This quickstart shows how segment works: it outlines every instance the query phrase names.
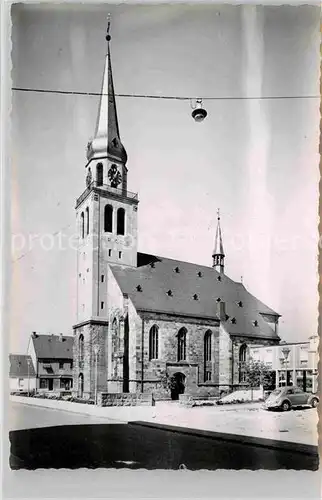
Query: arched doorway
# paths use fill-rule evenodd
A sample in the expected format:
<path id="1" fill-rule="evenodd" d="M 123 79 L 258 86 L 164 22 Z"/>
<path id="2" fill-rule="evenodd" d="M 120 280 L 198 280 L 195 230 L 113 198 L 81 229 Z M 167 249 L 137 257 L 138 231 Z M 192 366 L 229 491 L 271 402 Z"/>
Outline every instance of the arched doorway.
<path id="1" fill-rule="evenodd" d="M 78 383 L 78 393 L 80 398 L 84 397 L 83 396 L 84 388 L 84 377 L 82 373 L 79 374 Z"/>
<path id="2" fill-rule="evenodd" d="M 180 372 L 176 372 L 171 378 L 171 399 L 174 400 L 178 400 L 180 394 L 184 394 L 185 388 L 185 378 L 186 378 L 184 374 Z"/>

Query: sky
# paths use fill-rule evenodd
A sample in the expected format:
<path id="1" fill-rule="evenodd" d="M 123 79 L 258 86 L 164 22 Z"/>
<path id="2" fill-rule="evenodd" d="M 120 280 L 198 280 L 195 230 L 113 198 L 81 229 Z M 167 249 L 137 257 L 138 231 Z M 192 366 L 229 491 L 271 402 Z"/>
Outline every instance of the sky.
<path id="1" fill-rule="evenodd" d="M 102 5 L 37 5 L 15 4 L 12 9 L 12 85 L 21 88 L 99 92 L 106 49 L 105 35 L 107 14 L 112 13 L 111 44 L 115 93 L 201 97 L 209 116 L 201 123 L 193 122 L 190 101 L 117 97 L 117 105 L 121 138 L 128 154 L 128 190 L 139 193 L 139 251 L 210 266 L 216 227 L 216 210 L 220 207 L 225 253 L 225 273 L 237 281 L 241 280 L 249 291 L 282 315 L 280 322 L 280 336 L 287 341 L 302 341 L 317 332 L 318 299 L 317 250 L 318 246 L 319 118 L 319 99 L 306 97 L 319 95 L 319 8 L 310 6 L 284 7 L 161 5 L 156 6 Z M 76 252 L 66 241 L 76 233 L 75 200 L 85 189 L 86 144 L 94 132 L 99 97 L 12 91 L 11 153 L 11 208 L 12 253 L 10 351 L 25 353 L 30 332 L 72 334 L 76 308 Z M 284 99 L 248 99 L 261 96 L 301 97 Z"/>

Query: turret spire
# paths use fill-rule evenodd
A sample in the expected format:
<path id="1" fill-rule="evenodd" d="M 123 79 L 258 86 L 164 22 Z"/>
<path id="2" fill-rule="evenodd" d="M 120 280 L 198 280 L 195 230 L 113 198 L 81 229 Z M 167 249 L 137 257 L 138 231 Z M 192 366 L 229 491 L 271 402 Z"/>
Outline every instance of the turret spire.
<path id="1" fill-rule="evenodd" d="M 118 122 L 115 96 L 112 72 L 110 44 L 111 37 L 110 34 L 110 14 L 108 17 L 106 38 L 107 44 L 107 50 L 104 69 L 98 113 L 95 131 L 93 140 L 88 145 L 87 156 L 88 160 L 95 158 L 99 158 L 108 156 L 111 160 L 115 160 L 125 164 L 127 160 L 127 155 L 120 138 Z"/>
<path id="2" fill-rule="evenodd" d="M 221 273 L 224 273 L 224 260 L 225 256 L 223 246 L 222 236 L 220 222 L 220 211 L 218 208 L 217 213 L 217 227 L 216 231 L 215 244 L 212 256 L 213 260 L 213 267 L 218 271 Z"/>

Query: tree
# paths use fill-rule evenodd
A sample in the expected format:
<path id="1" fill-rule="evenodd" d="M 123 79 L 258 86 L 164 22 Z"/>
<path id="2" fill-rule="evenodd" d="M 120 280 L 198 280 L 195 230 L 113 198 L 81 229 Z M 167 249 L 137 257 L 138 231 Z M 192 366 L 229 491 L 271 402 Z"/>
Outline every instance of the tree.
<path id="1" fill-rule="evenodd" d="M 164 389 L 171 392 L 172 391 L 176 388 L 176 381 L 174 376 L 170 376 L 166 369 L 162 370 L 161 369 L 159 373 L 160 381 L 160 386 Z"/>
<path id="2" fill-rule="evenodd" d="M 264 389 L 270 387 L 272 383 L 273 375 L 268 365 L 261 361 L 250 360 L 244 364 L 243 369 L 245 376 L 245 381 L 251 389 L 251 397 L 253 400 L 253 389 L 258 387 L 263 386 Z"/>

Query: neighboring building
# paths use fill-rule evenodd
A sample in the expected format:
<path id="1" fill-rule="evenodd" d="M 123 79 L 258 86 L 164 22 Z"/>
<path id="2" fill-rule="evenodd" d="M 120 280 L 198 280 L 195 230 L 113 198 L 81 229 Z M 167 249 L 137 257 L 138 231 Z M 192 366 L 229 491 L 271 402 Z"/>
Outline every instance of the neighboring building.
<path id="1" fill-rule="evenodd" d="M 36 376 L 34 367 L 31 356 L 19 354 L 10 354 L 9 357 L 10 366 L 9 371 L 9 378 L 10 392 L 30 392 L 36 390 Z"/>
<path id="2" fill-rule="evenodd" d="M 127 190 L 127 155 L 120 138 L 115 99 L 108 34 L 108 44 L 96 130 L 93 138 L 88 145 L 85 175 L 86 189 L 76 201 L 76 214 L 79 238 L 77 258 L 77 323 L 74 327 L 74 391 L 80 396 L 93 397 L 96 386 L 99 392 L 152 392 L 157 395 L 165 394 L 160 382 L 166 373 L 177 382 L 172 398 L 185 391 L 191 394 L 215 395 L 224 390 L 230 390 L 244 383 L 243 363 L 249 355 L 249 346 L 256 344 L 271 346 L 279 343 L 278 328 L 279 314 L 267 306 L 247 291 L 243 284 L 232 280 L 225 274 L 225 259 L 219 215 L 211 267 L 141 253 L 137 251 L 137 239 L 138 195 Z"/>
<path id="3" fill-rule="evenodd" d="M 34 332 L 31 336 L 28 350 L 33 361 L 35 368 L 37 380 L 37 392 L 57 392 L 70 391 L 72 387 L 73 353 L 73 337 L 60 335 L 40 335 Z"/>
<path id="4" fill-rule="evenodd" d="M 296 385 L 300 387 L 305 391 L 317 393 L 318 357 L 318 335 L 309 336 L 309 341 L 305 342 L 291 343 L 281 342 L 280 345 L 267 347 L 255 346 L 251 347 L 250 352 L 250 356 L 255 360 L 261 361 L 268 365 L 274 374 L 274 383 L 275 387 L 286 385 Z"/>

